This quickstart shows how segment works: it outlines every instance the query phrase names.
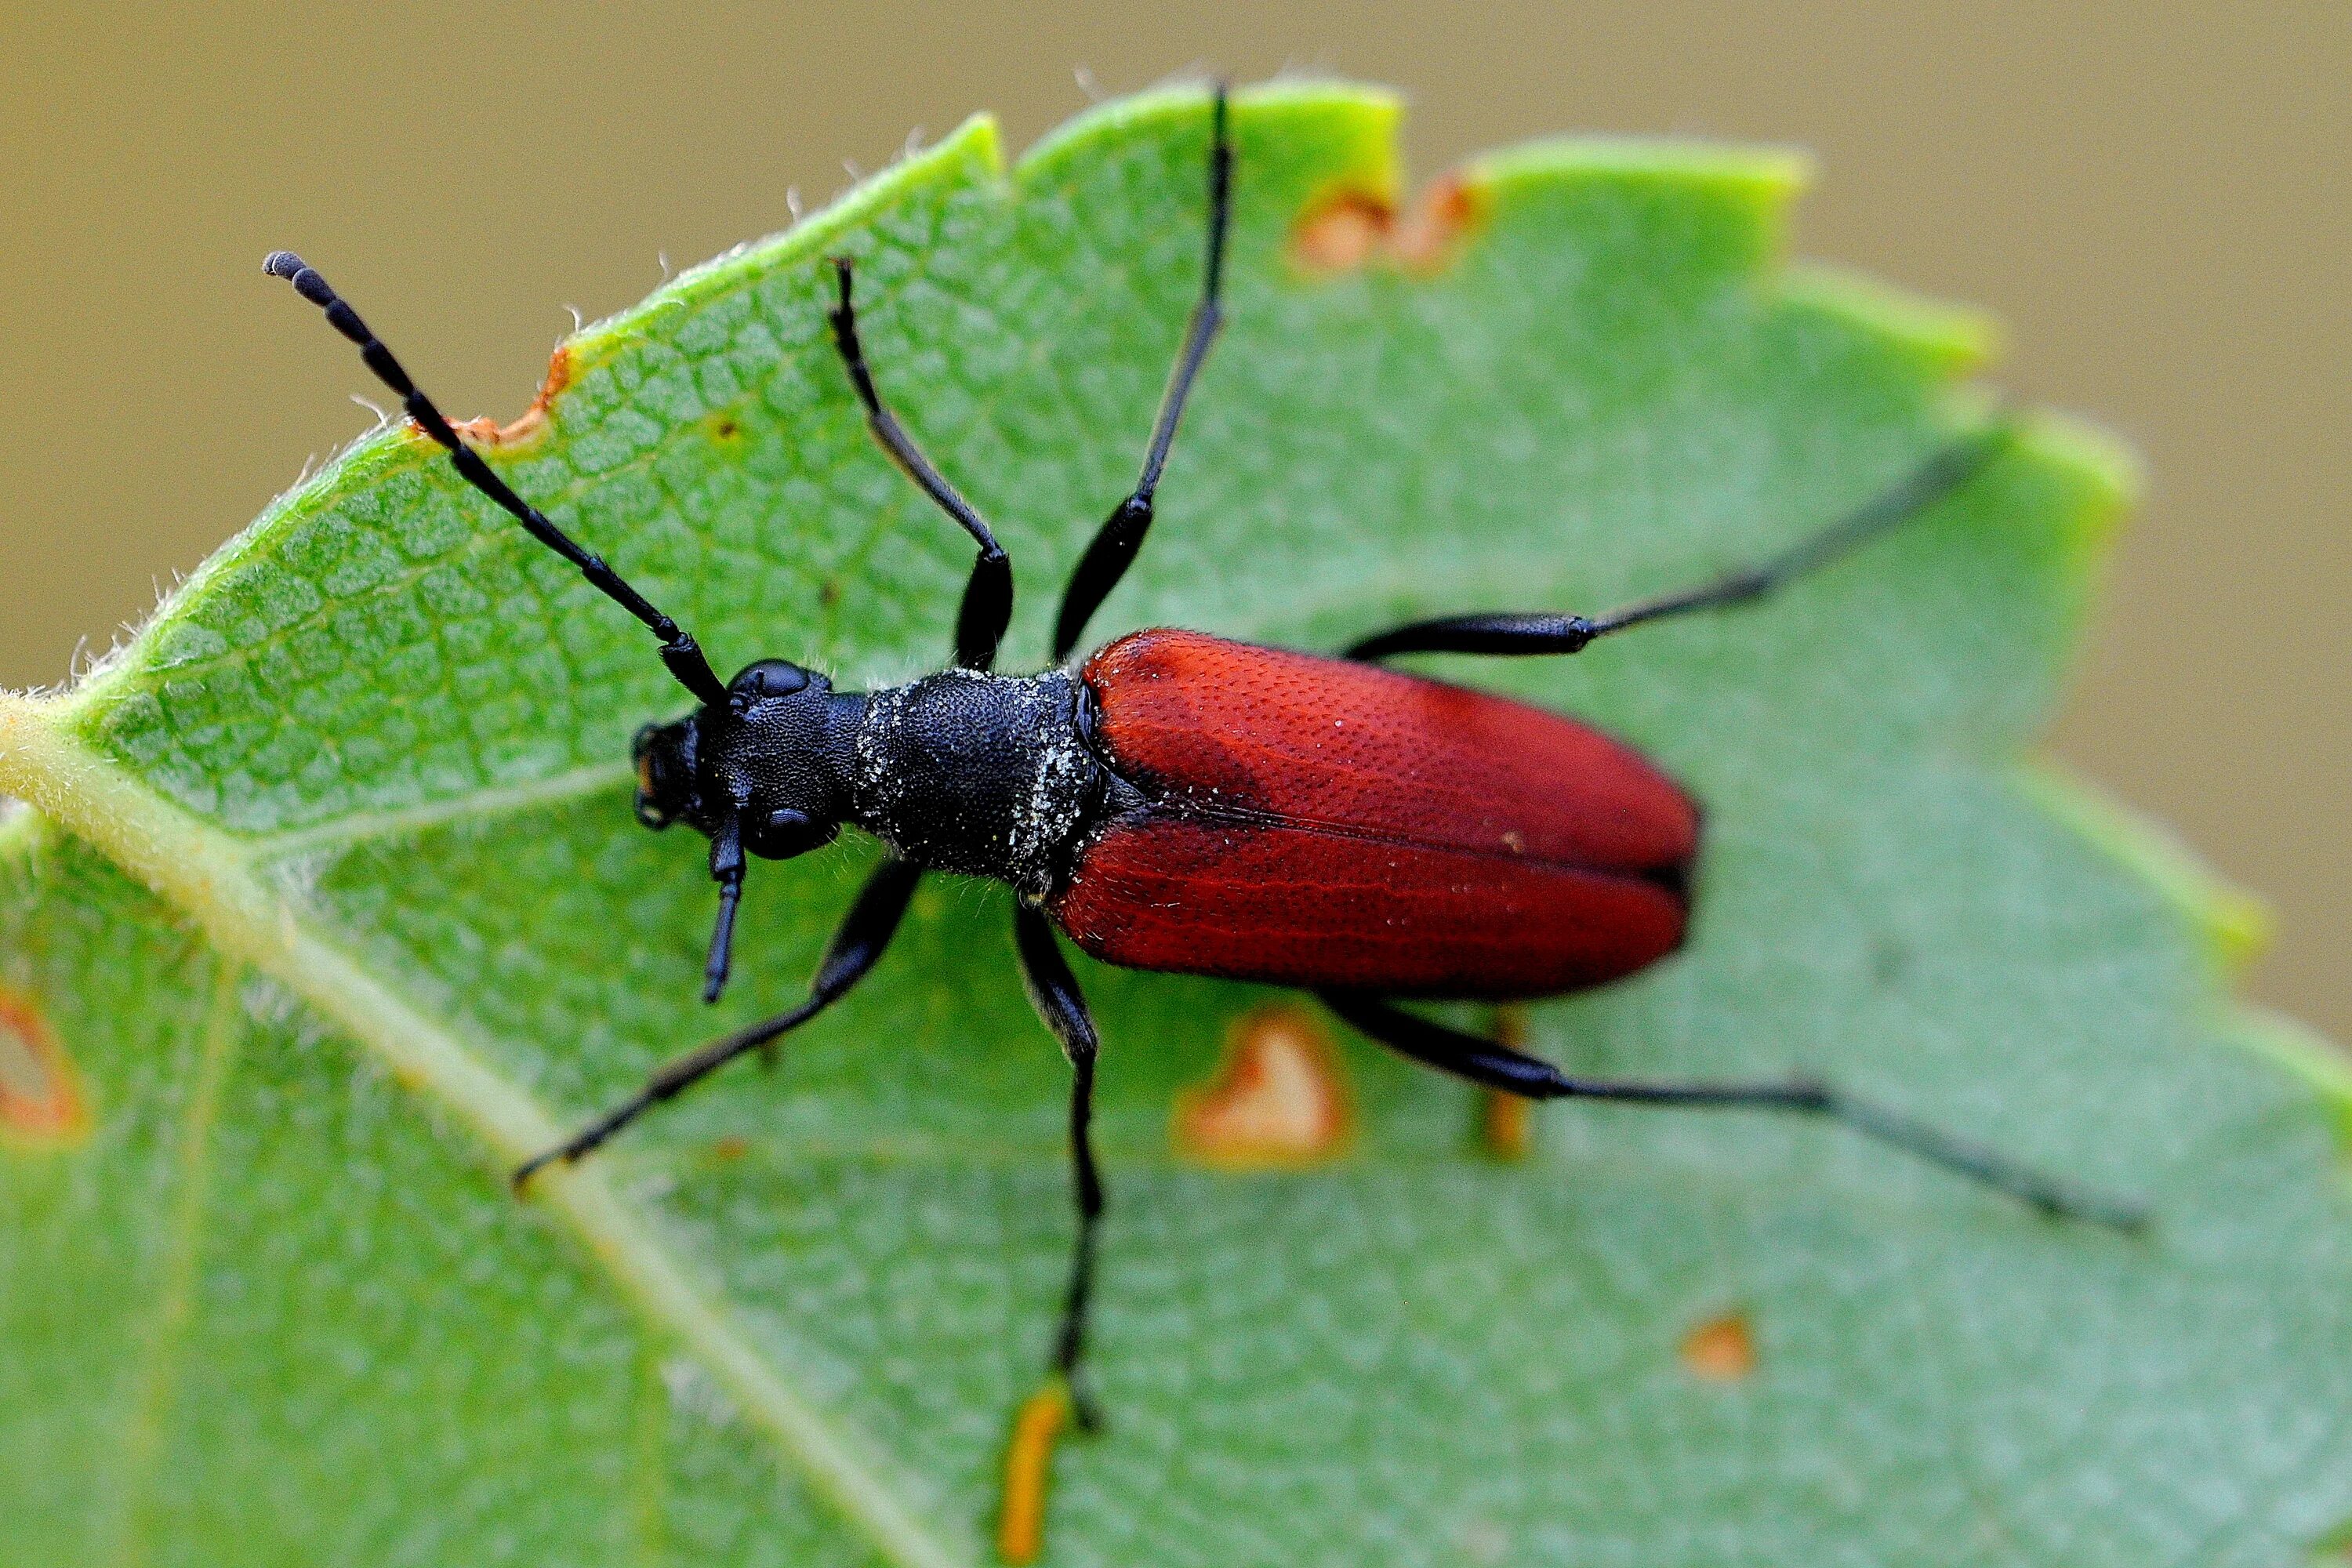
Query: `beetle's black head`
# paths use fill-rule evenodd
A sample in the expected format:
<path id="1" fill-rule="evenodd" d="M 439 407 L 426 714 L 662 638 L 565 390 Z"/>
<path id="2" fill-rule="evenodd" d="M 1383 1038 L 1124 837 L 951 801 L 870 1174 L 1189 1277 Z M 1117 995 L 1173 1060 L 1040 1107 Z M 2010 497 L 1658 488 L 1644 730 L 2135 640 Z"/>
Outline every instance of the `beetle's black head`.
<path id="1" fill-rule="evenodd" d="M 708 704 L 682 720 L 645 726 L 632 743 L 637 784 L 634 808 L 641 824 L 657 830 L 684 820 L 716 842 L 732 833 L 743 852 L 767 858 L 787 858 L 820 847 L 835 837 L 846 805 L 845 767 L 856 700 L 837 697 L 826 678 L 782 659 L 770 659 L 749 666 L 729 684 L 727 702 Z"/>
<path id="2" fill-rule="evenodd" d="M 716 1000 L 728 975 L 734 915 L 748 857 L 785 859 L 830 843 L 848 809 L 848 782 L 863 696 L 835 694 L 825 677 L 776 658 L 750 665 L 727 684 L 723 700 L 709 701 L 682 720 L 648 725 L 638 731 L 632 745 L 637 784 L 634 808 L 641 824 L 657 830 L 684 820 L 710 839 L 710 873 L 720 885 L 721 899 L 706 971 L 705 999 Z"/>

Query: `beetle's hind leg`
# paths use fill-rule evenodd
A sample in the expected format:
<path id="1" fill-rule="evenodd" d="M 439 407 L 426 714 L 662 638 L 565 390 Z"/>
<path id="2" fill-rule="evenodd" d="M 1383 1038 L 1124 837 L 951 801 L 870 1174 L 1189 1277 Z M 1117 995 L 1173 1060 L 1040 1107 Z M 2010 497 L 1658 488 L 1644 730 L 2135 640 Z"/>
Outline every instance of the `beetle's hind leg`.
<path id="1" fill-rule="evenodd" d="M 1577 653 L 1599 637 L 1649 622 L 1752 602 L 1826 565 L 1925 511 L 1971 480 L 2010 447 L 2015 436 L 2011 422 L 2003 418 L 1937 451 L 1891 487 L 1773 557 L 1706 582 L 1596 616 L 1557 613 L 1489 613 L 1445 616 L 1409 623 L 1360 639 L 1345 651 L 1349 659 L 1375 660 L 1407 653 L 1449 652 L 1506 657 Z"/>
<path id="2" fill-rule="evenodd" d="M 1060 1044 L 1073 1071 L 1067 1128 L 1077 1226 L 1049 1376 L 1019 1407 L 1007 1447 L 997 1542 L 1000 1561 L 1015 1565 L 1034 1563 L 1042 1549 L 1045 1500 L 1056 1436 L 1073 1419 L 1081 1431 L 1099 1430 L 1101 1418 L 1082 1376 L 1097 1264 L 1097 1236 L 1106 1203 L 1091 1136 L 1091 1117 L 1098 1037 L 1087 1005 L 1045 914 L 1025 900 L 1014 906 L 1015 938 L 1024 984 L 1033 1005 Z"/>
<path id="3" fill-rule="evenodd" d="M 1801 1079 L 1758 1082 L 1648 1081 L 1570 1078 L 1547 1062 L 1403 1010 L 1378 998 L 1356 993 L 1324 992 L 1319 996 L 1336 1014 L 1360 1032 L 1409 1058 L 1482 1086 L 1535 1100 L 1580 1099 L 1691 1108 L 1768 1110 L 1823 1117 L 2012 1197 L 2046 1215 L 2134 1231 L 2146 1225 L 2145 1210 L 2048 1177 L 1990 1151 L 1874 1103 L 1854 1099 L 1817 1081 Z"/>
<path id="4" fill-rule="evenodd" d="M 1098 1038 L 1082 994 L 1044 914 L 1025 902 L 1015 906 L 1015 934 L 1025 985 L 1034 1006 L 1060 1044 L 1073 1070 L 1068 1131 L 1077 1228 L 1060 1325 L 1055 1342 L 1053 1369 L 1065 1386 L 1080 1428 L 1092 1430 L 1099 1424 L 1097 1409 L 1080 1380 L 1096 1269 L 1097 1234 L 1106 1202 L 1091 1138 L 1091 1116 Z"/>

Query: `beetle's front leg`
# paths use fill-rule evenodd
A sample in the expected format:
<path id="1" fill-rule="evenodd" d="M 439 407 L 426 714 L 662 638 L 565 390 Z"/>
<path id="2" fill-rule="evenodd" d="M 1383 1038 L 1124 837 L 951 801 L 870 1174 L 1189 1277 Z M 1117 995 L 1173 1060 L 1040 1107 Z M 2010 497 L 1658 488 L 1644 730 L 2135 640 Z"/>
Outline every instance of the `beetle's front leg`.
<path id="1" fill-rule="evenodd" d="M 531 1158 L 515 1170 L 510 1180 L 519 1192 L 538 1171 L 555 1162 L 572 1163 L 596 1149 L 651 1108 L 671 1099 L 740 1056 L 771 1047 L 782 1036 L 811 1019 L 854 986 L 878 961 L 898 929 L 922 871 L 914 864 L 893 856 L 875 871 L 858 895 L 830 943 L 806 1000 L 791 1010 L 747 1026 L 656 1068 L 640 1090 L 587 1125 L 565 1142 Z"/>

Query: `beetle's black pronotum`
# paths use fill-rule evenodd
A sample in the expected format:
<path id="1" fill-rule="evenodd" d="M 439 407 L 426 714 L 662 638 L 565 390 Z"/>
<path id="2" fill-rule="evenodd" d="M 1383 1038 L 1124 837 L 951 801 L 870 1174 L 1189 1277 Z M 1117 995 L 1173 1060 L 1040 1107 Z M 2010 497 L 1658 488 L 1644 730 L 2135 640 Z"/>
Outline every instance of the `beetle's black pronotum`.
<path id="1" fill-rule="evenodd" d="M 1059 607 L 1051 669 L 1019 677 L 992 672 L 1013 603 L 1010 561 L 985 521 L 925 457 L 884 401 L 859 342 L 850 261 L 836 258 L 833 338 L 874 436 L 908 476 L 976 542 L 949 668 L 904 686 L 856 694 L 791 661 L 764 658 L 721 683 L 693 637 L 515 492 L 470 448 L 320 274 L 282 251 L 266 265 L 323 310 L 464 477 L 646 626 L 696 710 L 637 733 L 637 816 L 656 829 L 681 820 L 707 837 L 719 896 L 703 992 L 714 999 L 727 979 L 735 912 L 749 860 L 802 855 L 852 824 L 890 849 L 845 915 L 803 1003 L 668 1062 L 635 1095 L 515 1173 L 586 1155 L 647 1109 L 799 1026 L 848 993 L 883 954 L 921 876 L 932 870 L 996 879 L 1013 887 L 1018 953 L 1030 996 L 1075 1070 L 1068 1121 L 1079 1226 L 1054 1362 L 1084 1422 L 1090 1410 L 1077 1385 L 1102 1191 L 1087 1131 L 1097 1036 L 1053 928 L 1114 964 L 1258 980 L 1311 990 L 1364 1034 L 1428 1065 L 1518 1096 L 1790 1110 L 1832 1119 L 2054 1214 L 2131 1226 L 2137 1212 L 2044 1178 L 1983 1150 L 1810 1079 L 1732 1083 L 1593 1081 L 1394 1005 L 1395 996 L 1501 1000 L 1573 992 L 1643 968 L 1682 942 L 1698 814 L 1678 788 L 1630 749 L 1552 713 L 1375 667 L 1401 653 L 1563 654 L 1638 624 L 1753 600 L 1853 549 L 1969 482 L 2010 440 L 2000 424 L 1940 450 L 1868 504 L 1759 566 L 1604 616 L 1486 613 L 1421 621 L 1363 638 L 1336 660 L 1167 630 L 1134 634 L 1069 667 L 1088 619 L 1136 557 L 1194 377 L 1218 334 L 1233 156 L 1222 90 L 1205 117 L 1208 218 L 1203 282 L 1131 493 L 1111 511 L 1074 570 Z"/>

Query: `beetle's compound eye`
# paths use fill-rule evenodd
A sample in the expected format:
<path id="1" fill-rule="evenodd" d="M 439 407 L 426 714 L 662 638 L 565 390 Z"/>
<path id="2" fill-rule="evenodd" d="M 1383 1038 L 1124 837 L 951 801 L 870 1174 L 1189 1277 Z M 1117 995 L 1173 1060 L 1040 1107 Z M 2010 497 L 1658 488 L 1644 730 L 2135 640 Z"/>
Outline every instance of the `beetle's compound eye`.
<path id="1" fill-rule="evenodd" d="M 772 658 L 756 662 L 740 670 L 730 684 L 730 692 L 750 699 L 788 697 L 807 688 L 811 678 L 807 670 L 787 660 Z"/>
<path id="2" fill-rule="evenodd" d="M 744 847 L 751 853 L 763 858 L 782 859 L 803 854 L 830 842 L 838 831 L 838 824 L 818 820 L 793 807 L 778 807 L 744 825 Z"/>
<path id="3" fill-rule="evenodd" d="M 632 745 L 637 786 L 633 805 L 640 824 L 656 830 L 665 828 L 685 815 L 690 806 L 693 784 L 691 721 L 682 721 L 666 724 L 647 724 L 637 731 Z"/>

